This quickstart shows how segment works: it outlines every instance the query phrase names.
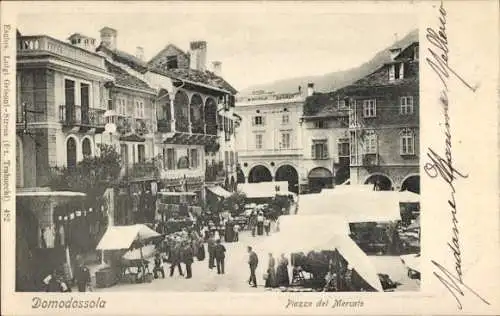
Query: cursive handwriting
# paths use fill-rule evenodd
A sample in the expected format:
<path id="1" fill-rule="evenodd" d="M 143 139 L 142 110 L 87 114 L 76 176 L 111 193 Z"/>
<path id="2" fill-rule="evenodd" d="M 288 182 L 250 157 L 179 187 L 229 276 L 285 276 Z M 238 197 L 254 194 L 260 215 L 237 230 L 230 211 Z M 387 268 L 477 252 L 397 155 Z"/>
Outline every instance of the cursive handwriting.
<path id="1" fill-rule="evenodd" d="M 426 58 L 428 66 L 436 73 L 442 84 L 442 89 L 439 98 L 439 102 L 443 110 L 444 121 L 445 151 L 444 158 L 438 154 L 432 149 L 428 147 L 427 157 L 430 161 L 424 165 L 424 171 L 431 178 L 441 178 L 449 187 L 449 197 L 447 202 L 452 218 L 451 232 L 452 234 L 451 241 L 446 243 L 449 249 L 450 249 L 455 261 L 454 274 L 435 261 L 431 261 L 438 270 L 433 272 L 434 276 L 441 282 L 455 299 L 460 310 L 462 309 L 462 304 L 458 295 L 465 296 L 464 288 L 472 293 L 480 299 L 486 304 L 491 304 L 476 292 L 463 283 L 462 258 L 463 251 L 461 248 L 457 214 L 457 205 L 455 197 L 456 191 L 454 182 L 459 178 L 464 179 L 468 177 L 468 175 L 458 170 L 454 165 L 452 150 L 452 140 L 451 125 L 449 113 L 448 82 L 451 73 L 466 87 L 474 93 L 478 87 L 473 87 L 454 71 L 450 67 L 448 63 L 449 59 L 448 37 L 446 31 L 446 18 L 447 14 L 442 1 L 439 10 L 439 31 L 427 27 L 427 40 L 435 49 L 439 49 L 441 53 L 437 53 L 431 48 L 428 49 L 432 58 Z"/>
<path id="2" fill-rule="evenodd" d="M 450 77 L 450 73 L 461 82 L 465 86 L 469 89 L 474 92 L 477 90 L 478 86 L 474 87 L 467 82 L 449 66 L 449 58 L 448 37 L 446 32 L 447 16 L 447 11 L 445 10 L 443 2 L 441 2 L 439 13 L 440 14 L 439 19 L 440 26 L 438 31 L 431 28 L 427 28 L 426 40 L 434 47 L 432 48 L 428 48 L 428 50 L 432 58 L 427 57 L 426 62 L 437 75 L 447 91 L 448 89 L 448 85 L 447 81 Z M 441 53 L 437 53 L 433 48 L 438 49 Z"/>

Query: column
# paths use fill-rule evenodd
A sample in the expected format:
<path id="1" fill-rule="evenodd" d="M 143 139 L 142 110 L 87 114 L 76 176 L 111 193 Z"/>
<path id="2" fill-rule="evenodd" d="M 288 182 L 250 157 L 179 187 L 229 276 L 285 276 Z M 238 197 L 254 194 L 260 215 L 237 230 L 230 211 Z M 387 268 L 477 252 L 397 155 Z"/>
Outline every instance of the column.
<path id="1" fill-rule="evenodd" d="M 170 122 L 171 126 L 170 130 L 171 132 L 175 132 L 176 129 L 175 124 L 175 120 L 174 103 L 174 99 L 170 99 L 170 104 L 171 120 Z M 174 95 L 175 97 L 175 94 Z"/>

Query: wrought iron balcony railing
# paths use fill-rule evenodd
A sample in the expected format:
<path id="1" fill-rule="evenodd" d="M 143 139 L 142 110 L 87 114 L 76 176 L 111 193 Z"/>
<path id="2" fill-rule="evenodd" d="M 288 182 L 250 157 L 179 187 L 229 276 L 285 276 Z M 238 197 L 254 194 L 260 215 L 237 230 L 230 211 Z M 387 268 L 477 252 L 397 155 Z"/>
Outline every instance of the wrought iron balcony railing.
<path id="1" fill-rule="evenodd" d="M 90 108 L 84 109 L 80 106 L 76 105 L 61 105 L 59 108 L 59 119 L 62 124 L 69 127 L 74 126 L 105 127 L 106 121 L 104 115 L 105 109 L 100 109 Z"/>

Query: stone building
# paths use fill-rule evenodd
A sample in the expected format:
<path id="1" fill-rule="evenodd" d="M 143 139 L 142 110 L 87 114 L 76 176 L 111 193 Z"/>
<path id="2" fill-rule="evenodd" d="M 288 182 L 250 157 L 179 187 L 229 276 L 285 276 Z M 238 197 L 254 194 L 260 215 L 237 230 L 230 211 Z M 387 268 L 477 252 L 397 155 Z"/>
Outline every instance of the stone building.
<path id="1" fill-rule="evenodd" d="M 416 41 L 406 47 L 401 48 L 397 47 L 390 50 L 391 60 L 383 65 L 373 73 L 344 88 L 339 97 L 349 103 L 350 110 L 349 121 L 350 145 L 350 175 L 351 183 L 367 184 L 373 183 L 376 188 L 382 190 L 406 190 L 420 192 L 419 162 L 420 155 L 419 146 L 419 45 Z"/>
<path id="2" fill-rule="evenodd" d="M 301 192 L 317 192 L 324 188 L 331 188 L 336 184 L 340 184 L 349 179 L 349 144 L 348 121 L 348 108 L 338 97 L 338 93 L 314 94 L 307 98 L 304 106 L 303 115 L 301 119 L 303 144 L 304 152 L 302 156 L 302 167 L 305 171 L 306 176 L 301 183 L 302 185 Z"/>
<path id="3" fill-rule="evenodd" d="M 299 122 L 302 114 L 302 109 L 307 92 L 299 88 L 298 92 L 285 94 L 267 93 L 259 90 L 248 96 L 240 96 L 236 105 L 237 114 L 243 119 L 237 132 L 238 160 L 240 166 L 238 179 L 239 183 L 251 183 L 269 181 L 289 181 L 289 191 L 298 192 L 298 184 L 300 179 L 305 177 L 305 171 L 302 167 L 301 162 L 303 153 L 302 148 L 301 130 Z"/>

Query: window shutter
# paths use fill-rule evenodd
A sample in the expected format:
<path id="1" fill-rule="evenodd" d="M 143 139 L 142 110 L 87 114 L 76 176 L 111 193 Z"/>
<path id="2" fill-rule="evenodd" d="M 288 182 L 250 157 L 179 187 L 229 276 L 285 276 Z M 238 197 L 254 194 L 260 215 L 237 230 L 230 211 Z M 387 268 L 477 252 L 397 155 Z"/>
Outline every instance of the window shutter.
<path id="1" fill-rule="evenodd" d="M 328 158 L 328 145 L 329 144 L 325 143 L 323 145 L 323 157 L 321 158 L 326 158 L 324 159 Z"/>
<path id="2" fill-rule="evenodd" d="M 253 115 L 251 119 L 252 123 L 252 126 L 255 126 L 256 117 L 254 116 Z"/>
<path id="3" fill-rule="evenodd" d="M 313 145 L 315 144 L 311 145 L 311 155 L 312 159 L 316 159 L 315 150 L 315 145 Z"/>
<path id="4" fill-rule="evenodd" d="M 265 116 L 262 116 L 262 124 L 263 126 L 266 125 L 265 120 Z"/>
<path id="5" fill-rule="evenodd" d="M 401 63 L 400 65 L 399 74 L 399 78 L 402 79 L 404 78 L 404 63 Z"/>
<path id="6" fill-rule="evenodd" d="M 373 116 L 375 117 L 377 114 L 377 106 L 376 99 L 373 99 Z"/>
<path id="7" fill-rule="evenodd" d="M 394 64 L 389 67 L 389 81 L 394 81 L 395 79 L 395 66 Z"/>

